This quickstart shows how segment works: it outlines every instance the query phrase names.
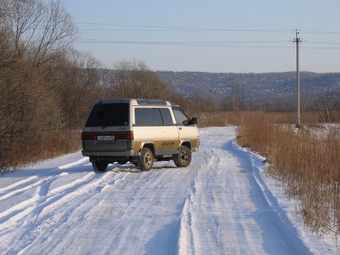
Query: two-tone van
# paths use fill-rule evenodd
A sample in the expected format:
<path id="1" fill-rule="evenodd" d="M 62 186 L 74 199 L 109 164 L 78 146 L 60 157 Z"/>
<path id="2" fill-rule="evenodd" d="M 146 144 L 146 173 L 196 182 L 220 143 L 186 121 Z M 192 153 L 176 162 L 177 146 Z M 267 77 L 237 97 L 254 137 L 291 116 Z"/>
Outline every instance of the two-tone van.
<path id="1" fill-rule="evenodd" d="M 197 151 L 200 143 L 198 130 L 196 126 L 197 122 L 197 118 L 190 118 L 182 108 L 176 104 L 165 100 L 145 99 L 112 99 L 96 101 L 89 115 L 82 132 L 82 152 L 83 156 L 87 156 L 92 164 L 95 171 L 106 171 L 108 164 L 116 162 L 122 164 L 129 162 L 140 168 L 143 172 L 149 170 L 153 167 L 153 161 L 166 161 L 173 160 L 177 167 L 186 167 L 190 164 L 193 152 Z"/>

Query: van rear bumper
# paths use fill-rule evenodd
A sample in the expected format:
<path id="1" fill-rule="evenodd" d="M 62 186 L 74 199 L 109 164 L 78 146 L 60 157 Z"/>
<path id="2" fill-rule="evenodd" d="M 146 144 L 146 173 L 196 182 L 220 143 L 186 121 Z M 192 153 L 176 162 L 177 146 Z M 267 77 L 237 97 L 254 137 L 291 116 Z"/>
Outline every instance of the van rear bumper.
<path id="1" fill-rule="evenodd" d="M 92 156 L 101 157 L 99 156 L 108 157 L 112 156 L 119 157 L 126 157 L 135 156 L 134 151 L 135 150 L 130 150 L 119 152 L 116 151 L 112 152 L 94 152 L 92 151 L 90 152 L 83 150 L 81 151 L 83 156 L 87 156 L 88 157 Z"/>

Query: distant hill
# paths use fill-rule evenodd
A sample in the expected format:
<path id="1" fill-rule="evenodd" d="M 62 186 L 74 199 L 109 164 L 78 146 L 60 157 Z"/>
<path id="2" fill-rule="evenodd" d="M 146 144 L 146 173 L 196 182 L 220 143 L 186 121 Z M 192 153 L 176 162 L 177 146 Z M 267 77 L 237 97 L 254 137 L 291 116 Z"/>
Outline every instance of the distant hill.
<path id="1" fill-rule="evenodd" d="M 184 72 L 158 71 L 154 72 L 161 77 L 168 85 L 185 96 L 192 96 L 199 95 L 208 98 L 215 98 L 222 99 L 231 96 L 233 93 L 238 95 L 244 103 L 248 104 L 253 109 L 268 103 L 285 105 L 295 103 L 297 91 L 296 84 L 296 72 L 260 73 L 218 73 L 196 72 Z M 340 73 L 324 73 L 300 72 L 301 98 L 301 102 L 313 100 L 326 93 L 332 92 L 340 94 Z M 114 75 L 114 70 L 105 71 L 101 82 L 104 86 Z"/>
<path id="2" fill-rule="evenodd" d="M 288 103 L 296 99 L 297 91 L 296 72 L 270 73 L 216 73 L 194 72 L 179 72 L 161 71 L 157 73 L 165 82 L 176 90 L 187 96 L 194 95 L 202 95 L 209 98 L 209 97 L 218 95 L 222 97 L 227 97 L 236 92 L 244 101 L 252 106 L 261 105 L 265 103 Z M 323 94 L 330 91 L 336 93 L 340 93 L 340 73 L 324 73 L 300 72 L 301 100 L 306 101 L 312 100 Z"/>

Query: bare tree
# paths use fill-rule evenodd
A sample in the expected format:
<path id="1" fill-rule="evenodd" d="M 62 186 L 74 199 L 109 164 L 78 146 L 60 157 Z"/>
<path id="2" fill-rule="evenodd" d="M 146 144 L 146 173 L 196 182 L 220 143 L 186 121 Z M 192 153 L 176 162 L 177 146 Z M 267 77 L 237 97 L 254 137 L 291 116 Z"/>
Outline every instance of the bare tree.
<path id="1" fill-rule="evenodd" d="M 139 62 L 135 61 L 130 62 L 123 60 L 118 63 L 115 67 L 115 74 L 112 80 L 111 85 L 107 90 L 107 97 L 126 98 L 152 98 L 156 99 L 160 98 L 164 99 L 167 93 L 168 89 L 166 85 L 162 79 L 149 69 L 144 62 L 140 61 Z"/>
<path id="2" fill-rule="evenodd" d="M 96 95 L 96 88 L 98 84 L 99 77 L 98 70 L 100 63 L 91 56 L 75 51 L 69 51 L 67 56 L 68 60 L 61 61 L 54 66 L 54 69 L 58 69 L 57 73 L 59 82 L 57 87 L 54 89 L 58 96 L 59 105 L 64 123 L 66 128 L 78 128 L 83 125 L 83 123 L 88 114 L 88 112 L 94 101 L 98 99 L 98 95 Z"/>
<path id="3" fill-rule="evenodd" d="M 75 25 L 70 15 L 66 11 L 60 0 L 51 1 L 50 5 L 44 8 L 45 16 L 41 23 L 42 31 L 41 35 L 38 37 L 41 38 L 33 43 L 33 62 L 36 66 L 58 56 L 58 53 L 66 50 L 69 46 L 74 40 L 77 34 L 77 30 Z"/>
<path id="4" fill-rule="evenodd" d="M 12 43 L 13 51 L 14 56 L 18 57 L 26 56 L 31 60 L 34 66 L 38 66 L 43 63 L 48 61 L 53 58 L 57 57 L 59 53 L 66 49 L 74 40 L 77 34 L 77 30 L 74 23 L 60 0 L 52 0 L 49 5 L 44 4 L 41 0 L 2 0 L 0 3 L 0 10 L 6 14 L 2 22 L 2 26 L 7 32 Z"/>
<path id="5" fill-rule="evenodd" d="M 15 56 L 23 53 L 19 50 L 27 50 L 40 23 L 41 23 L 43 15 L 43 5 L 35 0 L 19 1 L 21 0 L 4 0 L 0 3 L 2 8 L 7 14 L 3 20 L 3 26 L 9 35 L 13 47 L 12 49 Z"/>
<path id="6" fill-rule="evenodd" d="M 74 59 L 69 58 L 72 56 L 69 46 L 76 34 L 75 26 L 60 0 L 53 0 L 47 5 L 41 0 L 0 0 L 0 7 L 0 130 L 0 169 L 5 166 L 13 166 L 35 158 L 41 153 L 45 153 L 44 147 L 57 146 L 56 141 L 59 137 L 62 116 L 67 116 L 66 107 L 62 108 L 60 97 L 61 91 L 67 89 L 72 92 L 65 95 L 64 101 L 70 100 L 73 104 L 70 108 L 80 110 L 81 100 L 86 103 L 87 98 L 85 91 L 92 78 L 85 70 L 93 61 L 88 58 L 83 59 L 76 54 Z M 70 68 L 69 75 L 59 76 L 54 75 L 56 63 L 64 63 L 64 72 Z M 58 84 L 67 84 L 62 89 Z M 72 111 L 71 118 L 75 116 Z"/>
<path id="7" fill-rule="evenodd" d="M 332 111 L 336 109 L 340 102 L 340 93 L 328 92 L 323 95 L 319 96 L 314 102 L 314 104 L 316 107 L 320 112 L 321 113 L 319 117 L 320 118 L 322 122 L 326 123 L 331 121 L 331 115 Z"/>

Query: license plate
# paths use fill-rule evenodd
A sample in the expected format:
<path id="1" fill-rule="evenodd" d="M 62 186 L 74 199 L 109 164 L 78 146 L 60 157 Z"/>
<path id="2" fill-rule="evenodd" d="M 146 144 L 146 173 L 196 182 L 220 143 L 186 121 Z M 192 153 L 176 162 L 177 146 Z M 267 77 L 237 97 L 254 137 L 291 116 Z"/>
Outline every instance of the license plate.
<path id="1" fill-rule="evenodd" d="M 110 141 L 115 139 L 115 136 L 113 135 L 109 135 L 107 136 L 99 136 L 98 135 L 97 140 L 104 141 Z"/>

